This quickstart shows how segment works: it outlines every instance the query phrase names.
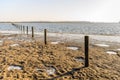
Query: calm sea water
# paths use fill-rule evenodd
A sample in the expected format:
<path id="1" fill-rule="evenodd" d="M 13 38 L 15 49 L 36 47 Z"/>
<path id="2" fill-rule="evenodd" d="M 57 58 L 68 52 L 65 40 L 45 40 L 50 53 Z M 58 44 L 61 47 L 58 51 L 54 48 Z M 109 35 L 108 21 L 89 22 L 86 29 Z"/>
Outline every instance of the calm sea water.
<path id="1" fill-rule="evenodd" d="M 118 23 L 17 23 L 15 24 L 21 25 L 28 26 L 30 31 L 31 27 L 31 26 L 35 27 L 35 31 L 38 32 L 43 32 L 44 29 L 48 29 L 49 32 L 62 33 L 66 33 L 81 34 L 93 34 L 97 35 L 95 34 L 110 35 L 120 35 L 120 24 Z M 12 25 L 10 24 L 12 23 L 0 23 L 0 31 L 19 31 L 19 29 Z"/>

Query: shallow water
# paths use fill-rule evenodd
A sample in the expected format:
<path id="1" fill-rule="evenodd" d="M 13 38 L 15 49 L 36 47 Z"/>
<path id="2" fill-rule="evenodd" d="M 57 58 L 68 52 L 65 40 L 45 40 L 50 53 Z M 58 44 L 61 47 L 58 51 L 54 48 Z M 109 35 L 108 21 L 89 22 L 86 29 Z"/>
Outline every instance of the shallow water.
<path id="1" fill-rule="evenodd" d="M 51 44 L 59 44 L 59 42 L 55 41 L 57 42 L 51 42 Z"/>
<path id="2" fill-rule="evenodd" d="M 108 51 L 105 53 L 110 54 L 117 54 L 117 52 L 113 51 Z"/>
<path id="3" fill-rule="evenodd" d="M 85 61 L 83 57 L 76 57 L 75 60 L 80 62 L 84 62 Z"/>
<path id="4" fill-rule="evenodd" d="M 14 47 L 19 46 L 19 44 L 11 44 L 10 47 Z"/>
<path id="5" fill-rule="evenodd" d="M 67 47 L 67 49 L 76 50 L 80 49 L 77 47 Z"/>
<path id="6" fill-rule="evenodd" d="M 109 45 L 105 44 L 94 44 L 95 46 L 104 47 L 109 47 Z"/>
<path id="7" fill-rule="evenodd" d="M 14 65 L 12 65 L 8 67 L 8 71 L 13 70 L 22 70 L 22 67 L 20 66 Z"/>
<path id="8" fill-rule="evenodd" d="M 120 51 L 120 48 L 117 48 L 119 49 L 115 49 L 118 51 Z"/>
<path id="9" fill-rule="evenodd" d="M 0 45 L 3 45 L 3 40 L 0 40 Z"/>
<path id="10" fill-rule="evenodd" d="M 56 71 L 53 67 L 48 67 L 46 71 L 48 75 L 49 74 L 50 75 L 55 74 L 55 70 Z"/>

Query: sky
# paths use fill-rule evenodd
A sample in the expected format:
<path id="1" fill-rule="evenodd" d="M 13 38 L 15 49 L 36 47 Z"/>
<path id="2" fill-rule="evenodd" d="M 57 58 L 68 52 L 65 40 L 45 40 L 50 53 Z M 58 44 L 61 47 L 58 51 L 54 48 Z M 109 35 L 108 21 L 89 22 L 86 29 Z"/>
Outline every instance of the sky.
<path id="1" fill-rule="evenodd" d="M 83 21 L 100 22 L 119 22 L 120 20 L 120 0 L 0 0 L 0 21 Z"/>

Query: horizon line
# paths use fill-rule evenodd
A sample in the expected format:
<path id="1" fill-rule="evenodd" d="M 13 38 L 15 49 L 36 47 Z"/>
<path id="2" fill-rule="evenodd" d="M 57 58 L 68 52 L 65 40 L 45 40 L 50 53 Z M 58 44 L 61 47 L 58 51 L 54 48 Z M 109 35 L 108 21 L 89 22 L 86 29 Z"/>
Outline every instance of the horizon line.
<path id="1" fill-rule="evenodd" d="M 49 21 L 45 20 L 47 21 L 0 21 L 0 23 L 15 23 L 19 22 L 17 23 L 26 22 L 80 22 L 93 23 L 120 23 L 120 21 L 116 22 L 111 21 L 113 22 L 108 21 L 110 22 L 102 21 Z"/>

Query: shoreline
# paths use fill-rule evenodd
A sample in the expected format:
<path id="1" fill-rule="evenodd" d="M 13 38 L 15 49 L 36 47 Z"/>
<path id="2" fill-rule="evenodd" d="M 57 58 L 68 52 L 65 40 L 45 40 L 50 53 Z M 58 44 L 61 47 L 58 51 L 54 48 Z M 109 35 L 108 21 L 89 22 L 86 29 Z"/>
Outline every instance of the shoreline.
<path id="1" fill-rule="evenodd" d="M 93 35 L 81 34 L 77 34 L 63 33 L 52 33 L 48 32 L 47 35 L 48 37 L 52 37 L 56 38 L 54 37 L 59 38 L 63 38 L 63 41 L 65 39 L 73 41 L 74 39 L 75 41 L 83 39 L 85 35 L 89 36 L 91 40 L 92 41 L 105 42 L 116 43 L 120 43 L 120 36 L 118 35 Z M 18 35 L 22 35 L 20 34 L 24 35 L 25 35 L 25 34 L 19 31 L 0 31 L 0 35 L 9 35 L 7 36 L 11 35 L 15 35 L 13 34 Z M 34 35 L 35 33 L 35 37 L 44 37 L 44 32 L 35 32 Z M 31 35 L 31 32 L 28 32 L 29 35 Z"/>

